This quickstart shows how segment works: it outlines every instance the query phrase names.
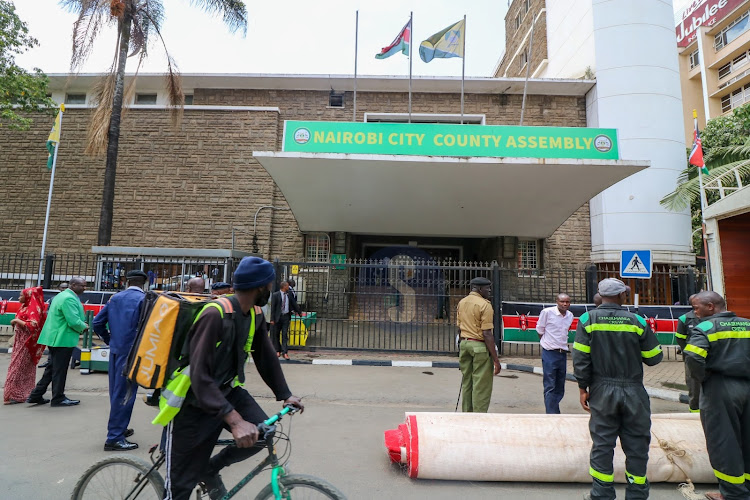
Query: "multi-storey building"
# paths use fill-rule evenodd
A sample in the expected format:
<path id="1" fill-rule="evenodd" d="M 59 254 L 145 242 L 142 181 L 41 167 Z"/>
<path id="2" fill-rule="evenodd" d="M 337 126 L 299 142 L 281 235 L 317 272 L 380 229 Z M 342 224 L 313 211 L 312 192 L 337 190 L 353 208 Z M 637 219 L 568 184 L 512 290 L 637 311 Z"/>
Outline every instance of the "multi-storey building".
<path id="1" fill-rule="evenodd" d="M 597 83 L 586 95 L 587 127 L 616 127 L 622 146 L 622 158 L 649 158 L 651 167 L 605 190 L 590 201 L 592 261 L 599 264 L 616 262 L 621 250 L 652 249 L 656 263 L 675 264 L 694 264 L 695 258 L 690 246 L 690 219 L 687 211 L 676 213 L 665 210 L 659 203 L 663 196 L 674 190 L 679 173 L 685 168 L 684 126 L 677 53 L 674 47 L 672 2 L 656 2 L 645 0 L 618 0 L 603 2 L 592 0 L 512 0 L 506 18 L 506 49 L 495 70 L 496 77 L 565 78 L 593 79 Z"/>

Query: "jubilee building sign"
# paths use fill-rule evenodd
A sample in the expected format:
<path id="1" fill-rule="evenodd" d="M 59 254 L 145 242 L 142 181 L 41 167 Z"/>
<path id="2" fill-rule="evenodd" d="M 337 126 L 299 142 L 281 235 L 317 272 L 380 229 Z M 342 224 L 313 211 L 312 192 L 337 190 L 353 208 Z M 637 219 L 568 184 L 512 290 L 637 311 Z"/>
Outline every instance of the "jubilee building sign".
<path id="1" fill-rule="evenodd" d="M 389 123 L 334 122 L 285 121 L 283 152 L 361 154 L 476 157 L 512 157 L 617 160 L 619 156 L 616 129 L 562 127 L 538 127 Z"/>

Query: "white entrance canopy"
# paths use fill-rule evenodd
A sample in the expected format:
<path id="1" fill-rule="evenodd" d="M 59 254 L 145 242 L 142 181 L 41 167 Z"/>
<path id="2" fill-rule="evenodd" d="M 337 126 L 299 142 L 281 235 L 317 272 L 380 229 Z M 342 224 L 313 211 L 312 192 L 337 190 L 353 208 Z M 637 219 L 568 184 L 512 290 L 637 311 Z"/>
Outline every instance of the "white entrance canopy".
<path id="1" fill-rule="evenodd" d="M 480 158 L 275 152 L 254 152 L 255 157 L 270 174 L 284 195 L 302 232 L 343 232 L 391 235 L 473 237 L 512 236 L 534 238 L 547 238 L 581 206 L 604 189 L 650 165 L 649 161 L 515 158 Z"/>

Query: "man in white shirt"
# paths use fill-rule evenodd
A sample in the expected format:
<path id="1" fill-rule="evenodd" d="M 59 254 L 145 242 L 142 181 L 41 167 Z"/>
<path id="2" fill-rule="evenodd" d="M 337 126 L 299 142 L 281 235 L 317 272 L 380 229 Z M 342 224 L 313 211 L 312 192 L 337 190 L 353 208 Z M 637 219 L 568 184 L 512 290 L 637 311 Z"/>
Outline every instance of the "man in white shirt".
<path id="1" fill-rule="evenodd" d="M 561 293 L 556 296 L 556 305 L 543 309 L 540 314 L 536 329 L 539 334 L 543 369 L 544 401 L 547 414 L 560 414 L 559 404 L 564 395 L 566 375 L 568 348 L 568 334 L 574 318 L 570 310 L 570 298 L 567 294 Z"/>

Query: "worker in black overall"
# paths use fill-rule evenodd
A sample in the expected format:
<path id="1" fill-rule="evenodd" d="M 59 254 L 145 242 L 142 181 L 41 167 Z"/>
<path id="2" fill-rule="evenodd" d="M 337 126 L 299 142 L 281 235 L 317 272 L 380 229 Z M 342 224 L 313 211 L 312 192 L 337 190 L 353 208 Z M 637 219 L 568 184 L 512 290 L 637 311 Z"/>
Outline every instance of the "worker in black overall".
<path id="1" fill-rule="evenodd" d="M 590 473 L 593 479 L 591 492 L 584 495 L 584 499 L 615 500 L 613 455 L 618 436 L 626 458 L 626 500 L 648 499 L 649 483 L 646 478 L 651 422 L 650 402 L 643 383 L 643 363 L 653 367 L 663 359 L 662 350 L 654 333 L 643 318 L 624 309 L 622 305 L 627 299 L 628 287 L 619 279 L 609 278 L 599 282 L 598 291 L 602 298 L 602 305 L 583 314 L 579 319 L 572 353 L 575 376 L 578 382 L 582 407 L 591 413 L 589 428 L 593 443 L 590 456 Z"/>
<path id="2" fill-rule="evenodd" d="M 683 351 L 683 358 L 685 361 L 685 377 L 689 398 L 689 406 L 690 412 L 699 413 L 699 404 L 701 383 L 691 374 L 689 366 L 687 362 L 687 358 L 684 354 L 684 350 L 688 342 L 692 328 L 697 325 L 700 321 L 693 311 L 689 312 L 680 316 L 677 321 L 675 336 L 676 341 L 681 351 Z M 688 302 L 692 307 L 692 302 L 696 295 L 689 296 Z"/>
<path id="3" fill-rule="evenodd" d="M 716 292 L 701 292 L 693 300 L 694 311 L 701 321 L 692 331 L 684 351 L 692 375 L 702 382 L 700 409 L 710 463 L 718 480 L 720 493 L 707 493 L 705 497 L 716 500 L 723 498 L 727 500 L 750 500 L 750 320 L 736 316 L 732 311 L 726 311 L 726 301 Z"/>

